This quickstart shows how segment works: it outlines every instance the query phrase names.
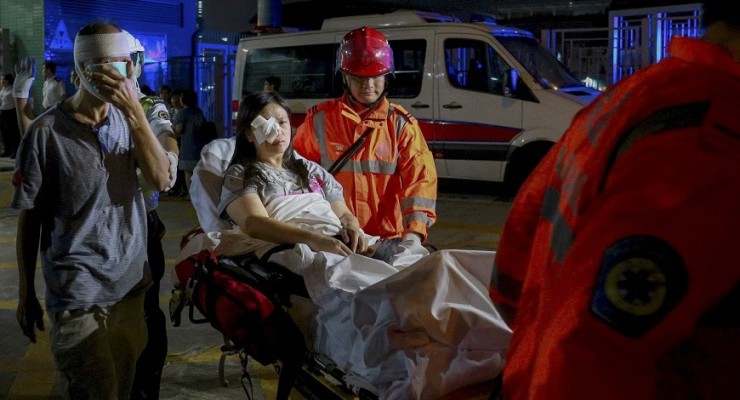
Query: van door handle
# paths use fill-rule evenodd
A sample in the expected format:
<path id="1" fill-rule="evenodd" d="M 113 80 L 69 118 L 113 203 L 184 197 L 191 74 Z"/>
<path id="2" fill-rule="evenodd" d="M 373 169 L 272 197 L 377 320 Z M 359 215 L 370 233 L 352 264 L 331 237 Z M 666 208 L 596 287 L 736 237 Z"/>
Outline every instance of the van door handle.
<path id="1" fill-rule="evenodd" d="M 416 108 L 423 109 L 431 107 L 428 104 L 422 103 L 418 101 L 417 102 L 411 105 L 411 107 Z"/>
<path id="2" fill-rule="evenodd" d="M 446 104 L 442 106 L 443 108 L 450 109 L 459 109 L 463 106 L 453 101 L 452 103 Z"/>

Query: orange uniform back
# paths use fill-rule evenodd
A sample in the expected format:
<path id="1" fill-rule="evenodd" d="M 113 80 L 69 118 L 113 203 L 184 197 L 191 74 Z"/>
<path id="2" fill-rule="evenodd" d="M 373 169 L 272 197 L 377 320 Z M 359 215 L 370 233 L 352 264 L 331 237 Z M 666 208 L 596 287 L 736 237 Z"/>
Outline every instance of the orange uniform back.
<path id="1" fill-rule="evenodd" d="M 512 208 L 501 239 L 491 291 L 492 299 L 511 320 L 514 333 L 504 372 L 505 399 L 581 399 L 729 398 L 740 392 L 737 361 L 740 356 L 740 271 L 733 249 L 740 240 L 740 112 L 740 65 L 720 48 L 696 39 L 677 38 L 670 44 L 671 57 L 614 86 L 577 115 L 565 136 L 552 150 L 524 186 Z"/>

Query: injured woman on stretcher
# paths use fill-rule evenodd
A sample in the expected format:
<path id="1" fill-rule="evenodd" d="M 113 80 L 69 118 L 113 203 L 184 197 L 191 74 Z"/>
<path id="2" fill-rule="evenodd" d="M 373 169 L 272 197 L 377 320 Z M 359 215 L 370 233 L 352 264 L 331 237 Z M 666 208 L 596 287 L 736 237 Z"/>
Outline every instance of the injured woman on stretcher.
<path id="1" fill-rule="evenodd" d="M 489 298 L 488 290 L 495 253 L 490 251 L 442 250 L 431 253 L 416 241 L 384 240 L 364 234 L 343 200 L 342 187 L 324 168 L 296 155 L 292 149 L 288 107 L 276 94 L 260 93 L 246 97 L 239 109 L 239 131 L 235 139 L 223 139 L 215 145 L 226 149 L 222 162 L 234 148 L 230 164 L 223 177 L 221 195 L 216 207 L 197 207 L 213 194 L 191 192 L 202 226 L 205 214 L 216 212 L 228 228 L 207 232 L 190 241 L 183 249 L 182 258 L 208 248 L 220 256 L 229 257 L 252 253 L 302 276 L 312 304 L 304 322 L 311 332 L 304 333 L 314 350 L 329 357 L 338 367 L 362 377 L 373 386 L 381 399 L 437 399 L 467 386 L 491 381 L 498 376 L 502 368 L 511 333 Z M 198 176 L 197 169 L 193 189 L 197 191 L 206 186 L 204 175 Z M 220 180 L 218 168 L 211 168 L 210 177 Z"/>

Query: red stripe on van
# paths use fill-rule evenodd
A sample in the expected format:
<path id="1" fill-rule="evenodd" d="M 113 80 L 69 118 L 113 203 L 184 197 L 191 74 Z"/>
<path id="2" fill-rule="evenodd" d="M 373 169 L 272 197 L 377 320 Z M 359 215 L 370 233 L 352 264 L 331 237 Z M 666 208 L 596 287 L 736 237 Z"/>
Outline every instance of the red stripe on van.
<path id="1" fill-rule="evenodd" d="M 444 121 L 434 123 L 436 128 L 434 136 L 434 140 L 438 141 L 453 142 L 498 142 L 509 143 L 522 129 L 484 124 L 467 123 L 455 121 Z M 433 125 L 426 121 L 420 122 L 422 125 L 422 129 L 429 129 Z"/>

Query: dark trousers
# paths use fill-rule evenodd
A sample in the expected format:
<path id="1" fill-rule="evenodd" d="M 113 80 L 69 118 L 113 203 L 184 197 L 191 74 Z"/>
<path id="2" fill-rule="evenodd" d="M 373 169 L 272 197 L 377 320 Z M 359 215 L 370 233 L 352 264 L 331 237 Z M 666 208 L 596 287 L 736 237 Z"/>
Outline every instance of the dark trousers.
<path id="1" fill-rule="evenodd" d="M 162 371 L 167 354 L 166 318 L 160 307 L 159 301 L 160 283 L 165 271 L 165 260 L 161 240 L 165 233 L 166 229 L 155 211 L 151 211 L 147 215 L 148 238 L 147 247 L 148 258 L 153 280 L 153 286 L 146 292 L 144 305 L 148 337 L 148 342 L 138 361 L 132 392 L 131 399 L 159 399 L 159 394 Z"/>
<path id="2" fill-rule="evenodd" d="M 20 143 L 21 136 L 15 108 L 10 110 L 4 110 L 0 111 L 0 133 L 2 138 L 4 149 L 2 156 L 14 156 Z"/>

